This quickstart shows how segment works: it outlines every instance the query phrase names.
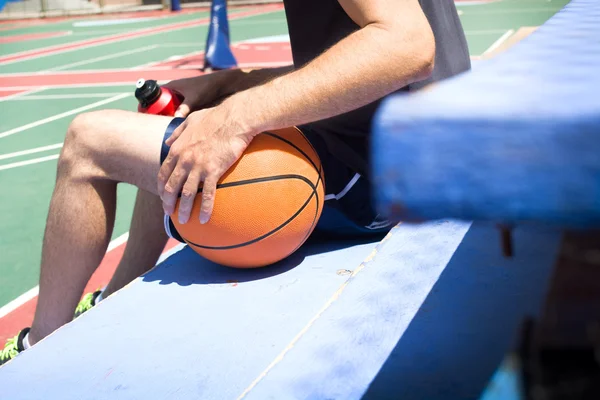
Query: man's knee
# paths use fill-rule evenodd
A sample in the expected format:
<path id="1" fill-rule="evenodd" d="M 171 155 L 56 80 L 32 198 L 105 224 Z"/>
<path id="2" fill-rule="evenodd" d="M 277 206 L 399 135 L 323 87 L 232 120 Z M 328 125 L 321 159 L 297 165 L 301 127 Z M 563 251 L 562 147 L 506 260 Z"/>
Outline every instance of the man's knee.
<path id="1" fill-rule="evenodd" d="M 98 128 L 102 122 L 104 111 L 96 111 L 94 112 L 80 114 L 73 119 L 67 131 L 62 151 L 59 159 L 58 168 L 59 175 L 67 174 L 72 175 L 76 174 L 82 177 L 95 176 L 100 173 L 97 163 L 98 155 L 102 150 L 102 133 Z"/>

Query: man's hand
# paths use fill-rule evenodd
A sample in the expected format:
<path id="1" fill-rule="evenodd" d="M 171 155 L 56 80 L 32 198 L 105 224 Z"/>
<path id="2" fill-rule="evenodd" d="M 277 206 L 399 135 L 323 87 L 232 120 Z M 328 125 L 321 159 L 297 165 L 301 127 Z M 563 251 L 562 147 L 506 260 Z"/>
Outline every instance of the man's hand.
<path id="1" fill-rule="evenodd" d="M 191 113 L 187 119 L 175 131 L 165 144 L 171 146 L 169 153 L 160 169 L 158 177 L 158 192 L 163 202 L 164 211 L 168 215 L 173 214 L 180 191 L 181 197 L 178 212 L 179 223 L 184 223 L 188 221 L 191 210 L 201 182 L 203 182 L 200 222 L 205 224 L 209 220 L 214 204 L 217 183 L 220 178 L 239 158 L 255 135 L 228 117 L 233 114 L 224 107 L 217 107 Z"/>

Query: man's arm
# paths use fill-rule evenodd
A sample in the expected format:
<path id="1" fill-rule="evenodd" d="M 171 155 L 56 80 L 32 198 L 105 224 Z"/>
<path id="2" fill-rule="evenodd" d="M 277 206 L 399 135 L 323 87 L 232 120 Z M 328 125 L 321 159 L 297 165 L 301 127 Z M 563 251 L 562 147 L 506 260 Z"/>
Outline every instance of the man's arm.
<path id="1" fill-rule="evenodd" d="M 266 68 L 247 71 L 239 69 L 225 70 L 205 75 L 195 77 L 180 79 L 169 82 L 165 86 L 183 95 L 184 99 L 182 103 L 175 113 L 175 117 L 187 117 L 190 113 L 203 108 L 213 107 L 232 94 L 245 90 L 264 83 L 271 79 L 289 72 L 293 70 L 293 66 L 285 66 L 276 68 Z"/>
<path id="2" fill-rule="evenodd" d="M 427 78 L 433 69 L 435 50 L 435 41 L 429 24 L 417 0 L 338 0 L 346 12 L 361 28 L 342 40 L 304 67 L 274 79 L 265 84 L 236 94 L 222 104 L 229 109 L 228 116 L 235 119 L 234 126 L 240 126 L 250 134 L 256 134 L 264 130 L 280 128 L 311 122 L 347 112 L 374 101 L 410 83 Z"/>
<path id="3" fill-rule="evenodd" d="M 350 17 L 359 25 L 360 29 L 343 39 L 305 66 L 257 86 L 233 95 L 214 108 L 192 113 L 186 121 L 179 126 L 167 141 L 171 148 L 158 174 L 157 190 L 163 201 L 163 207 L 167 215 L 173 214 L 180 192 L 179 220 L 182 224 L 187 222 L 200 182 L 203 182 L 200 222 L 207 223 L 212 213 L 218 180 L 242 154 L 254 136 L 263 131 L 303 124 L 341 114 L 372 102 L 410 83 L 424 79 L 429 76 L 433 68 L 435 52 L 435 41 L 430 26 L 417 0 L 338 0 Z"/>
<path id="4" fill-rule="evenodd" d="M 229 95 L 246 90 L 265 83 L 275 78 L 286 74 L 294 70 L 294 66 L 292 65 L 273 68 L 263 68 L 245 71 L 240 69 L 232 70 L 233 74 L 228 77 L 230 83 L 226 83 L 223 87 L 224 95 Z"/>

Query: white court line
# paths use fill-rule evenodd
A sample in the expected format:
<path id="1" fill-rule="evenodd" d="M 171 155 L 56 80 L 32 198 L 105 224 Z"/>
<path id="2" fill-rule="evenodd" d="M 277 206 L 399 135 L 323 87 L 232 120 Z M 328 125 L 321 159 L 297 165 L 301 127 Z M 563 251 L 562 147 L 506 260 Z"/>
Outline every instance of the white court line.
<path id="1" fill-rule="evenodd" d="M 36 93 L 48 89 L 45 87 L 40 87 L 34 89 L 23 91 L 25 92 L 16 93 L 12 95 L 1 97 L 0 98 L 0 102 L 10 100 L 17 100 L 21 98 L 22 96 L 26 96 L 32 93 Z"/>
<path id="2" fill-rule="evenodd" d="M 135 86 L 135 81 L 133 85 L 131 81 L 127 82 L 121 82 L 99 83 L 94 83 L 72 84 L 62 84 L 54 85 L 46 87 L 46 89 L 56 89 L 73 88 L 106 87 L 121 87 L 125 86 L 130 87 Z M 31 86 L 14 86 L 8 87 L 0 88 L 0 91 L 5 91 L 24 90 L 31 89 Z M 160 80 L 159 83 L 164 83 L 169 82 L 166 80 Z"/>
<path id="3" fill-rule="evenodd" d="M 57 143 L 52 145 L 44 146 L 32 149 L 4 154 L 0 154 L 0 160 L 17 157 L 24 155 L 32 154 L 46 151 L 61 148 L 63 145 L 62 141 L 61 143 Z"/>
<path id="4" fill-rule="evenodd" d="M 0 318 L 2 318 L 22 305 L 37 296 L 39 292 L 39 286 L 35 286 L 35 287 L 29 290 L 15 299 L 10 302 L 1 308 L 0 309 Z"/>
<path id="5" fill-rule="evenodd" d="M 16 128 L 0 133 L 0 138 L 2 138 L 27 130 L 50 122 L 94 108 L 131 96 L 131 94 L 126 93 L 118 95 L 84 106 L 59 114 Z"/>
<path id="6" fill-rule="evenodd" d="M 24 304 L 37 296 L 39 292 L 39 286 L 35 286 L 35 287 L 31 289 L 2 307 L 0 309 L 0 318 L 2 318 L 11 312 L 18 308 Z M 129 233 L 127 232 L 122 235 L 118 237 L 111 241 L 107 249 L 107 253 L 120 245 L 124 243 L 128 240 Z"/>
<path id="7" fill-rule="evenodd" d="M 272 19 L 274 20 L 258 21 L 253 20 L 251 21 L 247 21 L 241 20 L 235 21 L 235 20 L 230 22 L 231 25 L 254 25 L 275 24 L 279 24 L 286 23 L 286 19 Z"/>
<path id="8" fill-rule="evenodd" d="M 188 245 L 184 244 L 186 243 L 180 243 L 175 246 L 169 250 L 161 254 L 156 264 L 157 265 L 161 263 L 174 254 L 178 252 Z"/>
<path id="9" fill-rule="evenodd" d="M 512 35 L 516 32 L 512 29 L 511 29 L 506 32 L 487 49 L 483 54 L 487 54 L 495 50 L 496 49 L 503 43 Z"/>
<path id="10" fill-rule="evenodd" d="M 283 61 L 267 62 L 239 63 L 237 67 L 241 69 L 248 68 L 258 68 L 262 67 L 266 68 L 270 67 L 274 67 L 291 66 L 293 61 L 285 61 L 281 60 Z M 178 66 L 177 69 L 186 70 L 196 70 L 201 68 L 204 66 L 201 64 L 187 64 L 182 66 Z M 155 70 L 172 70 L 172 67 L 155 67 L 147 64 L 144 68 L 150 71 Z"/>
<path id="11" fill-rule="evenodd" d="M 96 93 L 78 94 L 70 95 L 66 94 L 60 95 L 35 95 L 23 97 L 13 98 L 9 100 L 19 101 L 38 100 L 56 100 L 65 99 L 69 100 L 74 99 L 97 98 L 107 98 L 113 96 L 127 93 L 123 92 L 108 92 L 106 93 Z"/>
<path id="12" fill-rule="evenodd" d="M 181 43 L 163 43 L 158 45 L 158 46 L 171 48 L 172 47 L 204 47 L 204 43 L 196 43 L 188 42 L 190 43 L 183 42 L 179 42 Z"/>
<path id="13" fill-rule="evenodd" d="M 23 166 L 35 164 L 43 162 L 57 159 L 59 156 L 57 153 L 56 155 L 54 155 L 43 157 L 28 160 L 4 165 L 0 165 L 0 171 L 5 170 L 11 169 Z"/>
<path id="14" fill-rule="evenodd" d="M 158 47 L 158 45 L 151 45 L 143 47 L 126 51 L 115 53 L 99 57 L 92 58 L 81 61 L 63 65 L 38 72 L 37 74 L 45 74 L 57 71 L 62 71 L 74 67 L 76 67 L 102 61 L 120 57 L 137 53 L 143 52 L 154 49 Z"/>
<path id="15" fill-rule="evenodd" d="M 75 36 L 85 36 L 111 34 L 125 33 L 130 31 L 130 29 L 113 29 L 111 30 L 104 30 L 88 31 L 74 32 L 70 35 Z"/>

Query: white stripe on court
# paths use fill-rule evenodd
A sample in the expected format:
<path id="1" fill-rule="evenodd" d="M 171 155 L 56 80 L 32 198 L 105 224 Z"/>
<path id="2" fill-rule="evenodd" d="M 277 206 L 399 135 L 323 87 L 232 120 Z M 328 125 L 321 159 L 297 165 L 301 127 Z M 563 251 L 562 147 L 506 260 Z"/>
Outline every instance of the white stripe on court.
<path id="1" fill-rule="evenodd" d="M 113 87 L 115 86 L 120 87 L 124 86 L 131 87 L 133 83 L 130 81 L 128 82 L 112 82 L 92 83 L 70 84 L 61 84 L 48 86 L 44 89 L 66 88 L 70 88 L 107 87 Z M 6 87 L 1 87 L 0 92 L 4 91 L 27 90 L 32 88 L 32 86 L 8 86 Z M 158 81 L 161 82 L 167 82 L 165 81 Z"/>
<path id="2" fill-rule="evenodd" d="M 134 18 L 112 19 L 103 19 L 95 20 L 79 21 L 73 22 L 72 27 L 89 27 L 106 26 L 113 25 L 132 24 L 140 22 L 143 22 L 155 20 L 157 18 L 151 17 L 147 17 L 143 18 Z"/>
<path id="3" fill-rule="evenodd" d="M 516 32 L 512 29 L 511 29 L 506 32 L 487 49 L 483 54 L 487 54 L 493 51 L 499 47 L 503 43 L 512 35 Z"/>
<path id="4" fill-rule="evenodd" d="M 204 47 L 204 44 L 202 44 L 191 42 L 182 42 L 178 43 L 162 43 L 157 46 L 170 48 L 177 47 L 192 47 L 196 48 L 200 47 Z"/>
<path id="5" fill-rule="evenodd" d="M 32 154 L 60 148 L 63 146 L 63 143 L 56 143 L 56 144 L 45 146 L 27 150 L 4 154 L 0 154 L 0 160 L 17 157 L 24 155 Z"/>
<path id="6" fill-rule="evenodd" d="M 161 254 L 156 264 L 157 265 L 161 263 L 174 254 L 178 252 L 188 245 L 184 244 L 186 243 L 180 243 L 175 246 L 169 250 Z"/>
<path id="7" fill-rule="evenodd" d="M 290 42 L 290 38 L 288 34 L 284 34 L 282 35 L 278 35 L 268 36 L 251 39 L 245 40 L 238 42 L 239 44 L 254 43 L 279 43 L 283 42 L 284 43 L 288 43 Z"/>
<path id="8" fill-rule="evenodd" d="M 24 304 L 37 296 L 39 292 L 39 286 L 35 286 L 35 287 L 31 289 L 2 307 L 0 309 L 0 318 L 2 318 L 11 312 L 15 310 Z M 127 231 L 126 233 L 118 237 L 111 241 L 107 249 L 107 253 L 120 245 L 124 243 L 128 240 L 129 233 Z"/>
<path id="9" fill-rule="evenodd" d="M 0 318 L 2 318 L 22 305 L 37 296 L 39 292 L 39 286 L 35 286 L 35 287 L 31 289 L 15 299 L 10 302 L 1 308 L 0 309 Z"/>
<path id="10" fill-rule="evenodd" d="M 2 138 L 27 130 L 47 123 L 91 109 L 131 96 L 131 94 L 125 93 L 123 94 L 117 95 L 110 98 L 106 99 L 84 106 L 74 109 L 70 111 L 59 114 L 16 128 L 0 133 L 0 138 Z"/>
<path id="11" fill-rule="evenodd" d="M 15 93 L 15 94 L 2 97 L 0 97 L 0 102 L 10 100 L 19 100 L 22 96 L 26 96 L 32 93 L 36 93 L 48 89 L 45 87 L 41 87 L 33 89 L 24 91 L 25 92 Z"/>
<path id="12" fill-rule="evenodd" d="M 28 160 L 19 162 L 12 163 L 10 164 L 0 165 L 0 171 L 5 170 L 11 169 L 23 166 L 35 164 L 39 163 L 56 159 L 59 157 L 59 153 L 55 155 L 47 156 Z"/>
<path id="13" fill-rule="evenodd" d="M 56 95 L 33 95 L 24 97 L 12 98 L 8 100 L 17 101 L 43 100 L 58 100 L 65 99 L 69 100 L 74 99 L 97 98 L 106 98 L 117 95 L 124 94 L 129 94 L 131 93 L 119 92 L 96 93 L 78 94 L 70 95 L 72 94 Z"/>
<path id="14" fill-rule="evenodd" d="M 152 45 L 125 51 L 111 54 L 99 57 L 92 58 L 81 61 L 68 64 L 44 70 L 36 73 L 37 74 L 44 74 L 65 70 L 71 68 L 89 64 L 97 62 L 111 59 L 133 54 L 143 52 L 154 49 L 158 47 L 158 45 Z"/>

